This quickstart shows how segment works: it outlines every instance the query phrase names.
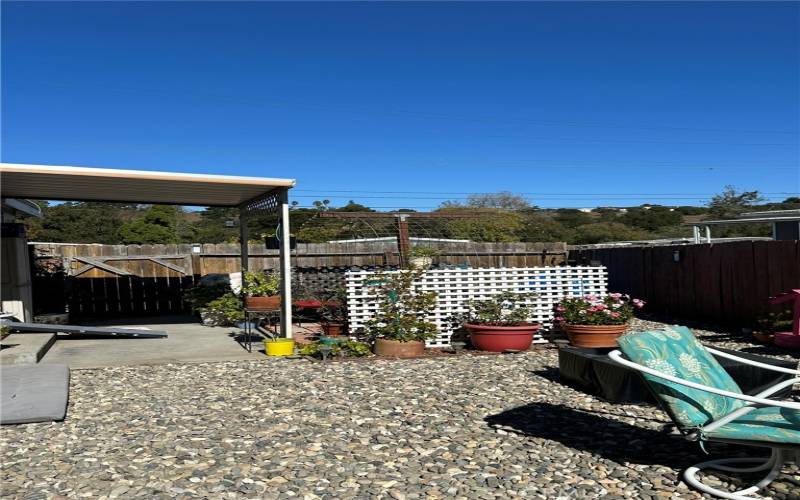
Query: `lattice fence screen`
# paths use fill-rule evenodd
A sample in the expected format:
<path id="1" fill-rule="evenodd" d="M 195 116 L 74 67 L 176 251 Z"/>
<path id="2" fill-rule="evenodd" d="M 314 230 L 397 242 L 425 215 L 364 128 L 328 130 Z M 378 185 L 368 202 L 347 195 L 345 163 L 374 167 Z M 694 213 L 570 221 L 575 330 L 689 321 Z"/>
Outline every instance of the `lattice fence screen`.
<path id="1" fill-rule="evenodd" d="M 551 328 L 553 316 L 552 310 L 555 303 L 565 296 L 576 296 L 588 294 L 603 295 L 607 294 L 607 273 L 605 267 L 570 267 L 498 268 L 485 268 L 430 270 L 416 282 L 422 291 L 433 291 L 438 294 L 436 311 L 428 319 L 438 326 L 440 334 L 428 343 L 429 348 L 448 346 L 453 332 L 448 320 L 453 314 L 465 312 L 467 301 L 486 299 L 501 292 L 536 293 L 537 297 L 530 302 L 535 312 L 529 320 L 541 323 L 543 331 Z M 377 305 L 374 300 L 375 287 L 366 283 L 374 272 L 362 271 L 345 272 L 349 321 L 352 332 L 360 328 L 377 312 Z M 538 334 L 533 342 L 540 343 L 547 342 Z"/>

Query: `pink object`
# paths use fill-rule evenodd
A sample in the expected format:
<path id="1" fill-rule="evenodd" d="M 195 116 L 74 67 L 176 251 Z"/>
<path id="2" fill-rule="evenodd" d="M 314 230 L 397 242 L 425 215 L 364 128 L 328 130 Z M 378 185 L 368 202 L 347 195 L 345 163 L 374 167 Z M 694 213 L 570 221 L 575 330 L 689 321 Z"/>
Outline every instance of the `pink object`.
<path id="1" fill-rule="evenodd" d="M 779 294 L 769 299 L 769 304 L 781 304 L 787 302 L 793 302 L 793 321 L 792 332 L 784 332 L 776 333 L 774 339 L 774 343 L 779 346 L 794 349 L 800 349 L 800 289 L 793 289 L 789 292 Z"/>

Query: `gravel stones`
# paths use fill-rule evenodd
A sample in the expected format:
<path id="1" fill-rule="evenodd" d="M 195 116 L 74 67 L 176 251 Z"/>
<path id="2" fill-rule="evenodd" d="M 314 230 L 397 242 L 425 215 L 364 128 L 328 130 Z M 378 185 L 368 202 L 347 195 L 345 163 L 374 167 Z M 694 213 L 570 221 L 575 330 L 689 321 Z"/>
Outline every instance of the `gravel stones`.
<path id="1" fill-rule="evenodd" d="M 512 355 L 457 356 L 415 360 L 323 363 L 281 359 L 200 364 L 128 367 L 74 371 L 66 422 L 7 426 L 1 429 L 3 498 L 394 498 L 591 498 L 701 498 L 679 481 L 680 469 L 704 459 L 698 447 L 672 432 L 666 415 L 652 407 L 608 404 L 557 382 L 557 353 L 551 349 Z M 797 498 L 800 471 L 795 467 L 782 476 L 768 492 L 778 499 Z M 740 449 L 711 444 L 710 451 L 737 454 Z M 727 484 L 731 478 L 720 475 L 717 480 Z"/>

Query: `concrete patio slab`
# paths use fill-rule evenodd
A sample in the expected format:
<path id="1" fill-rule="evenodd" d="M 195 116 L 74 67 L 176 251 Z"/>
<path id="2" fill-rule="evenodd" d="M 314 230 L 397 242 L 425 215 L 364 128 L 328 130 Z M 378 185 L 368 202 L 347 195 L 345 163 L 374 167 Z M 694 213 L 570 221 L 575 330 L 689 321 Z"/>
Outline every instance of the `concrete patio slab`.
<path id="1" fill-rule="evenodd" d="M 236 327 L 206 327 L 189 316 L 162 316 L 155 317 L 121 320 L 110 322 L 92 322 L 92 326 L 109 326 L 147 328 L 154 330 L 162 330 L 168 332 L 168 337 L 163 339 L 90 337 L 72 338 L 67 335 L 58 334 L 58 340 L 41 361 L 46 364 L 63 364 L 73 369 L 175 363 L 188 363 L 256 359 L 264 356 L 255 344 L 253 353 L 248 353 L 236 339 L 240 332 Z"/>
<path id="2" fill-rule="evenodd" d="M 12 333 L 2 340 L 0 352 L 0 365 L 6 366 L 13 365 L 18 365 L 35 364 L 43 357 L 54 344 L 56 340 L 56 335 L 52 333 Z"/>

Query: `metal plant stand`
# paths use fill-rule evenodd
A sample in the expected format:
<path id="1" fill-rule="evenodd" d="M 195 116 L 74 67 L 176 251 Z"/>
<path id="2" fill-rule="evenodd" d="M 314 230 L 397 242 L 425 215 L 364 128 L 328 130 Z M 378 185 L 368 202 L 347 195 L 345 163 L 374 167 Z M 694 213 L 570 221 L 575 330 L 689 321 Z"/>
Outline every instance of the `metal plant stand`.
<path id="1" fill-rule="evenodd" d="M 268 325 L 267 336 L 275 339 L 278 335 L 278 327 L 280 320 L 281 311 L 278 309 L 266 309 L 244 308 L 244 335 L 243 344 L 248 352 L 252 352 L 252 345 L 254 334 L 254 323 L 256 328 L 260 325 L 262 321 L 266 321 Z M 272 321 L 277 318 L 277 322 Z"/>

